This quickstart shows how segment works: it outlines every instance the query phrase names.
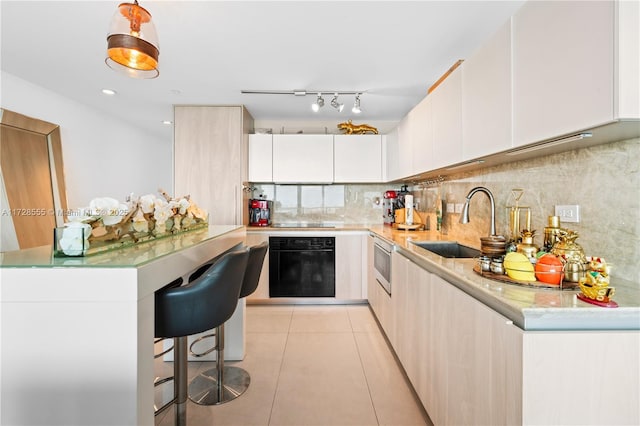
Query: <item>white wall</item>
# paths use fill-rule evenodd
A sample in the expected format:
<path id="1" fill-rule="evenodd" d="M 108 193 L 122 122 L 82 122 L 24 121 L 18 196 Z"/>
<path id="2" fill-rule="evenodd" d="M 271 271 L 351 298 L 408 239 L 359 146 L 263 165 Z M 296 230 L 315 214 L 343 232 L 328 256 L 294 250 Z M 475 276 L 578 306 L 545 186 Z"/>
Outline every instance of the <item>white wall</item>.
<path id="1" fill-rule="evenodd" d="M 132 192 L 138 195 L 157 192 L 160 187 L 171 193 L 173 186 L 172 140 L 161 140 L 127 123 L 106 115 L 99 111 L 28 82 L 2 70 L 0 77 L 1 89 L 0 106 L 11 111 L 60 125 L 68 206 L 74 208 L 87 205 L 93 197 L 109 196 L 122 201 Z"/>

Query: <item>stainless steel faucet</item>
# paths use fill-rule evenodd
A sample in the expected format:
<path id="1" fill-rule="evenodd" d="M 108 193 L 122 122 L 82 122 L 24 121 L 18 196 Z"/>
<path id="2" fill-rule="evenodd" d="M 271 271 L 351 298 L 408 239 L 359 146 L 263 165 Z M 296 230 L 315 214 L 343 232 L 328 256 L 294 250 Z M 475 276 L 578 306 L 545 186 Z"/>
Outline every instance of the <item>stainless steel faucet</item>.
<path id="1" fill-rule="evenodd" d="M 482 192 L 486 193 L 490 200 L 491 210 L 491 225 L 490 236 L 496 236 L 495 211 L 495 205 L 494 198 L 492 194 L 487 188 L 483 187 L 475 187 L 468 193 L 459 222 L 463 224 L 469 223 L 469 204 L 472 197 L 476 192 Z"/>

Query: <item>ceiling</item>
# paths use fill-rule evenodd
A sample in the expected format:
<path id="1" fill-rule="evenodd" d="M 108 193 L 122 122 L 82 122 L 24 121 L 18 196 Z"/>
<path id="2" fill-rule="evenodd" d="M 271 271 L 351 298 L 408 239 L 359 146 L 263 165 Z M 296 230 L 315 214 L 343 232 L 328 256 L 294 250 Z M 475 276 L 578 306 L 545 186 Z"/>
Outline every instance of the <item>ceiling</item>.
<path id="1" fill-rule="evenodd" d="M 4 71 L 135 125 L 162 138 L 171 137 L 172 128 L 160 122 L 173 119 L 173 104 L 245 105 L 256 120 L 317 121 L 353 119 L 357 122 L 398 121 L 425 96 L 427 89 L 459 59 L 465 59 L 508 19 L 525 1 L 282 1 L 178 1 L 138 0 L 152 14 L 160 40 L 160 77 L 150 80 L 131 79 L 113 71 L 104 64 L 108 26 L 119 1 L 1 1 L 1 66 Z M 352 114 L 353 96 L 341 96 L 346 108 L 340 114 L 328 104 L 332 95 L 325 96 L 325 106 L 316 114 L 309 108 L 316 96 L 242 94 L 241 90 L 361 91 L 362 114 Z M 103 88 L 115 89 L 117 95 L 108 97 L 100 93 Z"/>

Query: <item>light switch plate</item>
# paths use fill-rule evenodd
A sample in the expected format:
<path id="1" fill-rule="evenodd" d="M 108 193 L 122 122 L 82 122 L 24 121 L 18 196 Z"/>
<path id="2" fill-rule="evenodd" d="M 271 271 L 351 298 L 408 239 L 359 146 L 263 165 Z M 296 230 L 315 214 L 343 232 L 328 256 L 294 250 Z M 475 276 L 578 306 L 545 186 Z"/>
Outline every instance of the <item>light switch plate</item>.
<path id="1" fill-rule="evenodd" d="M 579 205 L 555 205 L 555 215 L 558 216 L 561 222 L 570 223 L 579 223 L 580 218 L 579 213 Z"/>

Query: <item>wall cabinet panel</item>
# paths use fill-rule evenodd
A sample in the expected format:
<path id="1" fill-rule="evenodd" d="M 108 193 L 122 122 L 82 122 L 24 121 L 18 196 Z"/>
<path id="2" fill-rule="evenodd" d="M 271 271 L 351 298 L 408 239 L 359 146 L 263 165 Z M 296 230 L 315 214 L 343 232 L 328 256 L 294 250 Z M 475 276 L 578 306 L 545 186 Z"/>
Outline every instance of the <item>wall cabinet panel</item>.
<path id="1" fill-rule="evenodd" d="M 462 70 L 464 67 L 464 63 L 456 69 L 428 96 L 432 97 L 433 154 L 433 168 L 445 167 L 460 162 L 462 157 Z"/>
<path id="2" fill-rule="evenodd" d="M 469 160 L 509 149 L 512 145 L 512 138 L 511 113 L 512 109 L 511 94 L 511 21 L 508 21 L 497 33 L 475 52 L 469 59 L 464 62 L 462 70 L 462 127 L 463 131 L 462 156 L 463 161 Z"/>
<path id="3" fill-rule="evenodd" d="M 272 135 L 268 134 L 249 134 L 248 157 L 248 182 L 273 182 L 273 144 Z"/>
<path id="4" fill-rule="evenodd" d="M 333 135 L 334 143 L 334 182 L 339 183 L 357 183 L 378 182 L 382 182 L 382 137 L 379 135 Z"/>
<path id="5" fill-rule="evenodd" d="M 575 1 L 539 2 L 529 1 L 513 16 L 513 88 L 514 146 L 520 146 L 610 122 L 614 119 L 614 1 Z"/>
<path id="6" fill-rule="evenodd" d="M 415 107 L 410 111 L 408 116 L 411 123 L 411 129 L 412 133 L 411 138 L 411 174 L 418 174 L 434 168 L 433 131 L 432 107 L 433 99 L 431 96 L 427 96 Z"/>
<path id="7" fill-rule="evenodd" d="M 332 135 L 273 135 L 273 181 L 277 183 L 332 183 L 334 174 L 333 163 L 334 156 Z"/>

